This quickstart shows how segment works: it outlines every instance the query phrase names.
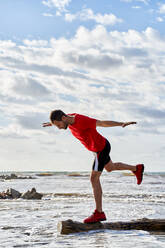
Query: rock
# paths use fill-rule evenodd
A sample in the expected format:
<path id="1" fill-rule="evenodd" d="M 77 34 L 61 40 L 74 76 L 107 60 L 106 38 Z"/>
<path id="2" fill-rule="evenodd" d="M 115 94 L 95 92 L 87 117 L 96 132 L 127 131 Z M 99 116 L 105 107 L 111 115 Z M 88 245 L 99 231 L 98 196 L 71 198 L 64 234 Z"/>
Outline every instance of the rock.
<path id="1" fill-rule="evenodd" d="M 1 175 L 0 178 L 6 180 L 19 179 L 36 179 L 34 177 L 28 176 L 17 176 L 17 175 L 13 173 L 10 175 Z"/>
<path id="2" fill-rule="evenodd" d="M 9 190 L 8 188 L 6 192 L 0 192 L 0 199 L 15 199 L 20 198 L 21 194 L 21 193 L 11 188 Z"/>
<path id="3" fill-rule="evenodd" d="M 0 192 L 0 199 L 17 199 L 21 197 L 21 198 L 26 199 L 41 199 L 43 196 L 43 194 L 38 193 L 35 188 L 31 188 L 33 189 L 30 191 L 29 190 L 25 193 L 20 193 L 20 192 L 15 190 L 15 189 L 10 188 L 9 190 L 8 188 L 6 192 Z"/>
<path id="4" fill-rule="evenodd" d="M 36 192 L 36 189 L 34 188 L 32 188 L 30 192 L 29 190 L 21 195 L 21 198 L 26 199 L 41 199 L 43 196 L 43 194 Z"/>
<path id="5" fill-rule="evenodd" d="M 10 177 L 12 178 L 10 179 L 17 179 L 18 177 L 16 174 L 12 173 Z"/>
<path id="6" fill-rule="evenodd" d="M 11 199 L 11 195 L 10 197 L 6 192 L 0 192 L 0 199 Z"/>
<path id="7" fill-rule="evenodd" d="M 10 196 L 11 196 L 11 198 L 15 199 L 20 198 L 21 195 L 22 194 L 14 189 L 10 188 L 11 189 L 8 189 L 6 193 Z"/>

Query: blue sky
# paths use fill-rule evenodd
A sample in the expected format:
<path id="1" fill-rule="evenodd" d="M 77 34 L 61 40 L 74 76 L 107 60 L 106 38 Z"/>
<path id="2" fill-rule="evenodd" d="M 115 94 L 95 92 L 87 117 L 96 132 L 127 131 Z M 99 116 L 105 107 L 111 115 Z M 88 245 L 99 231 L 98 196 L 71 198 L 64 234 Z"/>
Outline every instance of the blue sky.
<path id="1" fill-rule="evenodd" d="M 163 154 L 165 150 L 164 140 L 165 108 L 165 77 L 164 73 L 165 63 L 165 1 L 139 0 L 105 0 L 101 1 L 55 0 L 0 0 L 0 125 L 0 170 L 78 170 L 82 171 L 91 169 L 93 157 L 78 141 L 74 139 L 68 131 L 60 131 L 53 128 L 42 129 L 41 123 L 49 120 L 49 112 L 53 109 L 60 108 L 68 113 L 75 112 L 85 114 L 96 118 L 120 121 L 137 121 L 139 125 L 123 129 L 119 128 L 99 129 L 102 134 L 108 138 L 112 146 L 112 152 L 111 156 L 113 161 L 121 161 L 132 164 L 144 162 L 148 171 L 165 171 Z"/>
<path id="2" fill-rule="evenodd" d="M 118 0 L 106 1 L 93 1 L 95 0 L 81 1 L 73 0 L 67 5 L 65 10 L 59 10 L 55 5 L 47 6 L 40 0 L 28 0 L 30 1 L 22 0 L 7 0 L 3 1 L 0 1 L 0 12 L 1 20 L 0 24 L 1 36 L 2 39 L 23 39 L 27 38 L 32 39 L 50 39 L 52 36 L 57 38 L 61 36 L 70 37 L 74 34 L 79 26 L 82 25 L 89 28 L 93 28 L 97 23 L 93 20 L 84 20 L 83 22 L 78 17 L 75 21 L 71 22 L 66 21 L 64 17 L 66 13 L 71 13 L 75 14 L 82 11 L 82 9 L 91 9 L 95 14 L 100 13 L 101 15 L 112 13 L 118 18 L 122 19 L 122 22 L 115 25 L 107 25 L 108 30 L 113 30 L 126 31 L 129 29 L 134 29 L 141 31 L 145 29 L 149 26 L 158 29 L 162 35 L 164 32 L 164 21 L 158 21 L 157 18 L 161 18 L 164 19 L 164 13 L 160 13 L 159 10 L 164 1 L 122 1 Z M 61 16 L 56 15 L 57 10 L 60 12 Z M 45 16 L 46 13 L 49 16 Z"/>

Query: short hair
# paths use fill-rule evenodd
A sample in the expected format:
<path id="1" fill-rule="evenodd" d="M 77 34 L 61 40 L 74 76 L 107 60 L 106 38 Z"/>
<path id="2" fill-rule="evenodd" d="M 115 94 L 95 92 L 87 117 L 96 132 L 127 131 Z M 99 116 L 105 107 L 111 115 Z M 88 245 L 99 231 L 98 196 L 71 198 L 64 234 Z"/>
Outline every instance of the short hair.
<path id="1" fill-rule="evenodd" d="M 50 119 L 53 124 L 53 121 L 57 120 L 55 121 L 61 121 L 62 120 L 62 116 L 68 116 L 61 110 L 53 110 L 50 114 Z"/>

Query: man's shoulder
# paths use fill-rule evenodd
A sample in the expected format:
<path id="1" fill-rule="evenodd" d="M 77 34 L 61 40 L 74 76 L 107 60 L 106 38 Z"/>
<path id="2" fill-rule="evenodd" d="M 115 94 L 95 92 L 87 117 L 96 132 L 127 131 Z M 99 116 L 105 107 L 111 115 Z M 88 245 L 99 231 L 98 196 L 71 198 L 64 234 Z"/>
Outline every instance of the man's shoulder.
<path id="1" fill-rule="evenodd" d="M 68 116 L 73 116 L 77 115 L 77 113 L 67 113 Z"/>

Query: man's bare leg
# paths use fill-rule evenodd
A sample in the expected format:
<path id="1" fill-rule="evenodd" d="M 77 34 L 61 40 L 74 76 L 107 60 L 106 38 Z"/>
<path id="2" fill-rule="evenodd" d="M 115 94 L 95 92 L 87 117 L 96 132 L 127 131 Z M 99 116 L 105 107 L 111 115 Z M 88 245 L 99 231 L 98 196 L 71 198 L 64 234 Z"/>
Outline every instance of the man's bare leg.
<path id="1" fill-rule="evenodd" d="M 117 170 L 129 170 L 133 172 L 137 171 L 136 170 L 136 166 L 129 165 L 124 163 L 119 162 L 113 163 L 111 159 L 105 166 L 104 168 L 109 172 Z"/>
<path id="2" fill-rule="evenodd" d="M 90 178 L 93 190 L 94 197 L 96 205 L 96 209 L 97 211 L 102 212 L 102 190 L 100 182 L 100 177 L 102 172 L 98 171 L 92 171 L 91 176 Z"/>

